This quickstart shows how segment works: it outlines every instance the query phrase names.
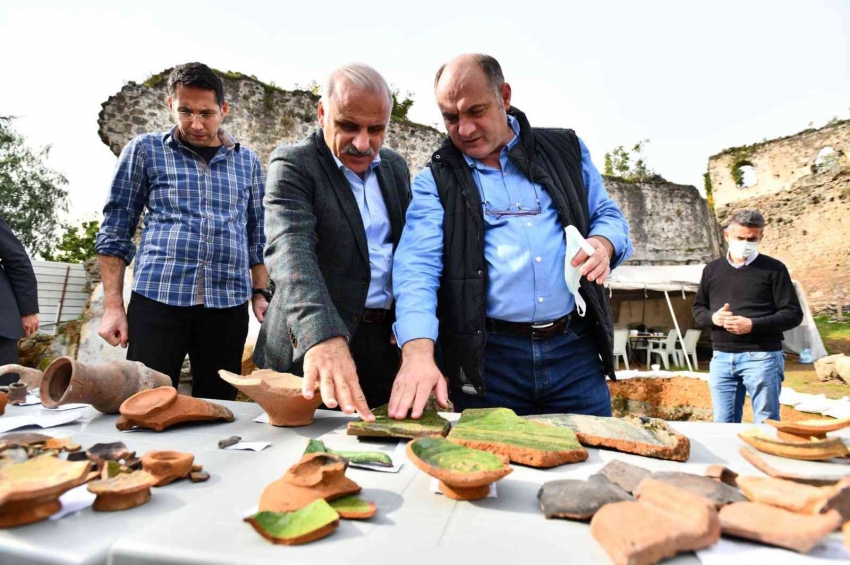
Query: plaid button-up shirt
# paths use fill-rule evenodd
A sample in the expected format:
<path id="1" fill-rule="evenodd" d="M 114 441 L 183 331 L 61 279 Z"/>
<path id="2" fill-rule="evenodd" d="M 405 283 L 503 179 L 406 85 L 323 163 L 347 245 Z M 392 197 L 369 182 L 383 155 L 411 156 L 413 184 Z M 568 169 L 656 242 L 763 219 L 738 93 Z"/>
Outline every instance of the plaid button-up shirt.
<path id="1" fill-rule="evenodd" d="M 258 157 L 222 130 L 217 133 L 223 144 L 209 164 L 183 144 L 175 127 L 170 132 L 146 134 L 136 137 L 122 150 L 104 211 L 104 220 L 97 236 L 96 249 L 98 254 L 120 257 L 128 264 L 135 258 L 133 290 L 153 300 L 175 306 L 190 306 L 201 304 L 213 308 L 227 308 L 245 303 L 251 296 L 250 267 L 263 263 L 263 249 L 265 244 L 263 210 L 264 176 Z M 143 207 L 147 209 L 138 255 L 132 240 Z"/>

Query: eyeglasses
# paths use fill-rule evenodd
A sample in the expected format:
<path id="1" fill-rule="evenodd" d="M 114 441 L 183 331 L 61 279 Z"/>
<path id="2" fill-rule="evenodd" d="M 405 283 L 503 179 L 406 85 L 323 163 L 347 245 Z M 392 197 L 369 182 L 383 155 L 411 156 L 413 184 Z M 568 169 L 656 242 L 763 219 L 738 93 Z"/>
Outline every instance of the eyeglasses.
<path id="1" fill-rule="evenodd" d="M 194 119 L 197 117 L 201 123 L 205 123 L 214 121 L 220 117 L 220 114 L 215 112 L 204 112 L 197 114 L 186 111 L 178 111 L 177 114 L 180 120 L 187 123 L 194 123 Z"/>
<path id="2" fill-rule="evenodd" d="M 520 202 L 509 204 L 506 208 L 496 209 L 490 207 L 490 203 L 487 199 L 483 197 L 483 184 L 478 169 L 474 168 L 475 172 L 478 177 L 478 183 L 481 188 L 482 200 L 485 210 L 485 215 L 492 216 L 498 218 L 516 216 L 533 216 L 541 213 L 542 209 L 535 183 L 532 176 L 531 183 L 535 194 L 536 206 L 532 208 L 522 205 Z"/>

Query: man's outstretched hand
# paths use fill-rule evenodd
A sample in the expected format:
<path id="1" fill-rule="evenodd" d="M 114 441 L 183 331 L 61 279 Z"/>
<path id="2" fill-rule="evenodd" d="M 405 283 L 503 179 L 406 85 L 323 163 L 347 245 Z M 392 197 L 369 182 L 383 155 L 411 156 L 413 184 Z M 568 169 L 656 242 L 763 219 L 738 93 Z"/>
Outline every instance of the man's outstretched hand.
<path id="1" fill-rule="evenodd" d="M 408 342 L 404 345 L 402 353 L 402 365 L 395 379 L 388 407 L 388 417 L 396 419 L 406 419 L 412 407 L 410 415 L 415 420 L 422 416 L 429 397 L 433 390 L 436 394 L 437 404 L 442 408 L 446 408 L 448 404 L 448 388 L 444 377 L 437 367 L 434 361 L 434 342 L 429 339 L 416 339 Z"/>
<path id="2" fill-rule="evenodd" d="M 332 408 L 339 406 L 345 414 L 352 414 L 356 411 L 367 423 L 376 420 L 368 407 L 365 396 L 359 384 L 359 378 L 345 338 L 335 337 L 315 345 L 307 351 L 304 357 L 304 378 L 302 396 L 307 399 L 313 398 L 315 383 L 319 381 L 322 400 L 327 407 Z"/>

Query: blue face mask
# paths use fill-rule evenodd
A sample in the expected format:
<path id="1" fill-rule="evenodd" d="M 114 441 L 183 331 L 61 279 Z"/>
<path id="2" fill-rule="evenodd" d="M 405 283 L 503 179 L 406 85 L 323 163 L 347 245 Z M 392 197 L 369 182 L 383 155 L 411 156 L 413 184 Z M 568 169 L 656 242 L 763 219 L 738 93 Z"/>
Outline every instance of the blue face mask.
<path id="1" fill-rule="evenodd" d="M 580 250 L 584 250 L 588 255 L 592 255 L 594 251 L 593 247 L 585 240 L 574 226 L 570 225 L 565 228 L 566 240 L 566 251 L 564 273 L 566 283 L 570 292 L 574 297 L 577 312 L 579 316 L 584 317 L 586 310 L 586 302 L 579 292 L 581 275 L 580 272 L 580 267 L 573 267 L 570 262 Z"/>
<path id="2" fill-rule="evenodd" d="M 748 259 L 757 249 L 760 242 L 753 242 L 742 240 L 730 240 L 728 243 L 730 253 L 735 257 L 741 259 Z"/>

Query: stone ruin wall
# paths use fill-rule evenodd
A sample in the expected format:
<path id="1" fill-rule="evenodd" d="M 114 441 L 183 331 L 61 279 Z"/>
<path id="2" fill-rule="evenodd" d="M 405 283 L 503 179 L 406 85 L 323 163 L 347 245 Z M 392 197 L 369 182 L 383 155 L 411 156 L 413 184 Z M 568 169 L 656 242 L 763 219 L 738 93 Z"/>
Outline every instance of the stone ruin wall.
<path id="1" fill-rule="evenodd" d="M 845 122 L 744 148 L 730 150 L 710 158 L 709 169 L 715 203 L 715 212 L 720 225 L 725 225 L 736 210 L 755 208 L 764 214 L 767 224 L 761 251 L 784 262 L 795 280 L 800 281 L 808 297 L 811 310 L 816 313 L 832 312 L 839 301 L 846 306 L 850 300 L 850 159 L 850 123 Z M 738 188 L 731 175 L 731 167 L 742 159 L 753 164 L 758 182 L 747 188 Z M 815 160 L 824 147 L 832 147 L 836 153 L 834 162 L 828 167 L 815 167 Z"/>

